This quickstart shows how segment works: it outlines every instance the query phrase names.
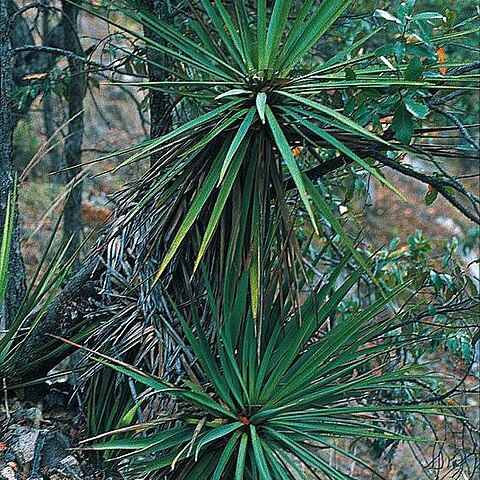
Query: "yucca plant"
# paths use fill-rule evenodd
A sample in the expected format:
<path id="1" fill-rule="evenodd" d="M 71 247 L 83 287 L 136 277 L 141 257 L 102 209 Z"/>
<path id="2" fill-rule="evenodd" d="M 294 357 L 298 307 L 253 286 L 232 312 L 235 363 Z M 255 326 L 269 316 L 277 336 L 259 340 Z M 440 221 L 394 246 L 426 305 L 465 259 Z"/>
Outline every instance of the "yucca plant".
<path id="1" fill-rule="evenodd" d="M 291 243 L 289 257 L 299 256 L 295 238 L 288 234 L 294 223 L 290 213 L 305 211 L 313 230 L 320 234 L 322 217 L 334 227 L 358 263 L 365 268 L 365 263 L 346 236 L 317 185 L 317 172 L 328 169 L 328 162 L 322 162 L 322 152 L 335 150 L 343 163 L 351 163 L 394 191 L 375 162 L 381 152 L 390 157 L 407 152 L 422 153 L 411 143 L 414 116 L 419 123 L 428 116 L 427 100 L 438 91 L 461 88 L 470 89 L 478 79 L 478 74 L 441 75 L 439 69 L 449 66 L 422 57 L 426 48 L 421 37 L 407 43 L 405 55 L 395 60 L 380 53 L 359 54 L 363 46 L 382 30 L 377 29 L 325 60 L 310 53 L 341 15 L 353 4 L 352 0 L 307 1 L 300 4 L 291 0 L 259 1 L 250 4 L 237 0 L 230 2 L 203 0 L 189 3 L 193 14 L 185 20 L 183 30 L 156 18 L 143 8 L 141 2 L 125 0 L 115 3 L 115 9 L 164 41 L 157 44 L 126 21 L 124 25 L 103 17 L 146 45 L 170 58 L 169 66 L 155 65 L 166 70 L 171 80 L 160 82 L 142 82 L 141 87 L 168 93 L 198 114 L 191 120 L 180 123 L 170 133 L 123 151 L 132 153 L 118 168 L 153 155 L 155 161 L 148 173 L 118 200 L 127 206 L 118 216 L 116 227 L 138 232 L 149 216 L 149 232 L 142 233 L 140 258 L 160 258 L 151 283 L 155 284 L 175 260 L 183 262 L 190 273 L 195 272 L 203 259 L 222 277 L 234 254 L 249 258 L 253 307 L 259 303 L 258 286 L 262 284 L 261 256 L 270 254 L 265 248 L 281 250 L 285 239 Z M 350 92 L 375 92 L 386 109 L 384 116 L 395 115 L 394 126 L 384 129 L 370 116 L 346 111 Z M 450 146 L 422 145 L 429 155 L 456 156 Z M 453 34 L 431 35 L 427 45 L 433 50 Z M 245 206 L 251 216 L 242 224 L 239 211 Z M 465 29 L 455 33 L 455 37 L 470 35 L 479 29 Z M 83 5 L 90 12 L 101 17 L 103 11 Z M 417 22 L 431 22 L 439 16 L 425 16 Z M 240 250 L 235 254 L 231 253 L 232 242 Z M 199 249 L 194 248 L 198 234 L 201 239 Z"/>
<path id="2" fill-rule="evenodd" d="M 189 29 L 186 33 L 144 11 L 138 1 L 116 2 L 115 8 L 165 40 L 165 44 L 157 44 L 134 29 L 119 25 L 129 34 L 145 42 L 147 47 L 158 50 L 171 59 L 168 73 L 172 79 L 164 82 L 144 82 L 140 86 L 169 93 L 201 113 L 162 137 L 152 139 L 130 150 L 136 150 L 122 165 L 126 165 L 152 154 L 157 156 L 156 164 L 141 182 L 134 186 L 137 205 L 123 221 L 131 221 L 135 213 L 149 204 L 163 207 L 167 202 L 177 210 L 179 198 L 188 198 L 188 207 L 184 216 L 158 228 L 167 234 L 167 228 L 172 232 L 168 247 L 155 277 L 157 281 L 177 252 L 190 237 L 196 238 L 195 225 L 201 225 L 202 242 L 194 260 L 195 271 L 213 241 L 217 251 L 228 251 L 218 244 L 220 227 L 230 221 L 233 203 L 244 203 L 251 195 L 251 203 L 258 205 L 260 224 L 271 208 L 286 212 L 290 187 L 294 187 L 315 231 L 319 232 L 319 216 L 330 216 L 327 205 L 311 181 L 318 167 L 319 150 L 326 148 L 335 149 L 344 159 L 371 174 L 384 185 L 389 183 L 370 160 L 372 152 L 408 152 L 411 137 L 400 129 L 410 129 L 411 112 L 418 118 L 425 118 L 429 111 L 425 101 L 431 91 L 466 88 L 478 80 L 478 74 L 440 75 L 437 62 L 423 62 L 412 53 L 394 66 L 385 56 L 372 54 L 355 55 L 364 44 L 377 34 L 378 29 L 326 60 L 316 57 L 306 57 L 340 16 L 352 5 L 353 0 L 306 1 L 299 6 L 291 0 L 278 0 L 268 7 L 266 1 L 255 2 L 253 6 L 240 1 L 228 2 L 203 0 L 192 4 L 196 19 L 188 19 Z M 395 92 L 405 100 L 389 106 L 399 119 L 404 113 L 405 125 L 396 120 L 396 140 L 390 127 L 387 134 L 346 114 L 333 93 L 375 90 L 383 103 Z M 456 155 L 449 149 L 425 146 L 426 150 L 445 156 Z M 432 45 L 441 44 L 450 35 L 437 35 L 428 40 Z M 247 243 L 255 243 L 259 233 L 246 230 Z M 412 52 L 418 51 L 422 41 L 418 40 L 409 46 Z M 302 147 L 306 153 L 295 158 L 295 147 Z M 465 36 L 477 30 L 458 31 L 455 36 Z M 288 231 L 290 224 L 283 217 L 280 223 Z"/>
<path id="3" fill-rule="evenodd" d="M 196 360 L 201 376 L 191 374 L 175 385 L 105 356 L 93 353 L 94 358 L 153 390 L 160 400 L 175 406 L 169 412 L 166 408 L 153 422 L 107 433 L 118 439 L 94 443 L 90 448 L 97 450 L 120 451 L 115 459 L 130 459 L 129 475 L 151 472 L 154 478 L 197 479 L 305 479 L 313 478 L 351 479 L 344 467 L 354 462 L 375 474 L 373 468 L 349 450 L 348 442 L 357 439 L 381 439 L 392 443 L 404 441 L 429 442 L 429 436 L 414 438 L 387 420 L 387 413 L 405 413 L 427 415 L 450 414 L 442 406 L 418 402 L 402 405 L 399 391 L 408 390 L 415 397 L 423 391 L 421 380 L 427 379 L 408 368 L 394 368 L 395 352 L 403 342 L 396 340 L 395 333 L 402 324 L 402 316 L 388 311 L 389 302 L 401 292 L 403 286 L 393 289 L 386 298 L 348 316 L 330 329 L 328 319 L 358 280 L 361 272 L 353 273 L 340 282 L 348 257 L 300 305 L 293 304 L 288 298 L 288 284 L 263 296 L 264 306 L 262 319 L 254 318 L 250 305 L 247 274 L 241 275 L 238 285 L 230 284 L 222 294 L 226 300 L 222 309 L 216 302 L 206 276 L 207 300 L 192 299 L 190 305 L 182 308 L 172 306 L 188 344 Z M 324 452 L 336 451 L 345 461 L 338 466 L 329 462 Z M 216 325 L 212 334 L 203 327 L 207 316 Z M 264 326 L 258 330 L 259 319 Z"/>
<path id="4" fill-rule="evenodd" d="M 115 7 L 131 21 L 121 24 L 104 17 L 141 42 L 170 58 L 169 66 L 156 64 L 172 77 L 167 81 L 141 83 L 142 87 L 169 93 L 192 114 L 188 119 L 180 118 L 172 132 L 122 152 L 130 155 L 118 168 L 151 157 L 150 171 L 119 196 L 120 210 L 104 240 L 108 247 L 106 284 L 111 286 L 118 305 L 134 296 L 127 308 L 120 307 L 90 342 L 137 361 L 144 371 L 93 352 L 98 360 L 155 390 L 159 396 L 139 400 L 138 408 L 153 398 L 158 407 L 157 422 L 120 429 L 113 436 L 143 429 L 143 435 L 97 444 L 94 448 L 127 451 L 134 471 L 148 471 L 161 478 L 275 478 L 349 478 L 348 474 L 328 464 L 319 452 L 326 447 L 353 459 L 340 439 L 366 437 L 392 441 L 411 440 L 407 435 L 378 421 L 376 414 L 391 412 L 437 413 L 436 407 L 414 402 L 410 407 L 389 399 L 395 391 L 415 396 L 419 378 L 403 369 L 388 368 L 391 350 L 402 345 L 394 338 L 401 316 L 377 317 L 401 289 L 386 292 L 370 306 L 329 329 L 326 321 L 369 265 L 342 228 L 318 183 L 318 174 L 348 162 L 394 190 L 375 163 L 380 154 L 396 166 L 402 154 L 419 150 L 412 142 L 414 115 L 419 123 L 428 115 L 427 100 L 438 91 L 472 87 L 477 74 L 442 75 L 438 69 L 447 67 L 410 53 L 400 58 L 358 53 L 379 31 L 375 31 L 324 60 L 311 52 L 340 16 L 354 3 L 350 0 L 246 2 L 238 0 L 189 2 L 192 13 L 179 28 L 152 16 L 136 0 L 115 2 Z M 294 233 L 298 221 L 320 235 L 323 223 L 329 224 L 361 270 L 339 282 L 345 272 L 343 262 L 321 287 L 314 289 Z M 384 116 L 395 115 L 394 127 L 381 125 L 347 106 L 350 93 L 375 91 L 385 107 Z M 161 332 L 147 348 L 138 332 L 148 324 Z M 456 156 L 450 146 L 422 145 L 429 155 Z M 131 20 L 163 40 L 159 44 L 135 29 Z M 438 34 L 430 39 L 432 45 L 443 42 L 449 35 Z M 102 10 L 83 5 L 85 9 L 102 18 Z M 160 370 L 161 378 L 148 375 L 146 366 L 152 370 Z M 122 337 L 118 338 L 114 326 L 121 324 Z M 123 320 L 134 326 L 129 334 Z M 458 36 L 474 32 L 465 28 Z M 421 38 L 411 44 L 422 47 Z"/>
<path id="5" fill-rule="evenodd" d="M 162 350 L 162 367 L 148 366 L 171 376 L 183 345 L 173 328 L 160 283 L 165 286 L 178 304 L 188 301 L 187 288 L 192 288 L 196 297 L 206 294 L 197 274 L 202 263 L 208 273 L 216 299 L 221 305 L 224 282 L 239 281 L 230 271 L 247 272 L 253 316 L 262 318 L 262 292 L 266 289 L 265 264 L 273 259 L 285 266 L 285 274 L 293 277 L 291 297 L 302 293 L 295 287 L 306 274 L 296 236 L 291 234 L 301 222 L 312 232 L 332 227 L 341 246 L 351 253 L 355 262 L 370 275 L 367 264 L 338 221 L 318 177 L 347 163 L 389 185 L 376 161 L 380 154 L 388 164 L 403 168 L 401 159 L 405 152 L 426 152 L 427 158 L 459 156 L 454 145 L 428 144 L 423 136 L 431 128 L 413 130 L 413 111 L 417 110 L 417 126 L 428 119 L 427 101 L 438 92 L 474 88 L 478 74 L 454 72 L 462 63 L 438 63 L 434 48 L 450 39 L 474 34 L 478 29 L 461 24 L 455 32 L 438 33 L 429 25 L 439 17 L 423 19 L 423 37 L 405 40 L 405 56 L 396 58 L 387 52 L 361 53 L 379 33 L 379 28 L 342 48 L 330 58 L 322 58 L 313 51 L 340 17 L 354 4 L 351 0 L 306 1 L 301 4 L 290 0 L 244 2 L 200 1 L 186 3 L 188 14 L 174 25 L 157 18 L 144 9 L 142 2 L 123 0 L 112 5 L 117 15 L 109 17 L 97 5 L 81 4 L 84 9 L 125 31 L 129 37 L 169 59 L 168 65 L 153 65 L 169 74 L 169 81 L 131 84 L 172 94 L 177 105 L 183 105 L 188 117 L 177 116 L 173 131 L 122 151 L 128 156 L 117 168 L 145 159 L 153 159 L 147 173 L 118 196 L 118 212 L 104 239 L 107 265 L 105 298 L 112 303 L 109 287 L 116 292 L 115 316 L 92 341 L 103 349 L 114 348 L 121 355 L 130 350 L 136 358 L 147 359 L 147 352 Z M 381 118 L 396 117 L 393 126 L 383 125 L 359 98 L 367 98 L 375 93 Z M 137 331 L 147 325 L 156 329 L 158 342 L 143 342 Z M 437 190 L 457 204 L 462 203 L 452 193 L 455 185 L 449 180 L 449 187 Z M 142 27 L 163 41 L 158 43 L 143 34 Z M 124 335 L 118 340 L 116 330 L 121 323 Z M 442 75 L 438 68 L 450 68 L 449 75 Z M 147 61 L 135 51 L 131 56 Z M 425 31 L 433 30 L 427 41 Z M 127 300 L 134 294 L 134 305 Z M 407 2 L 411 11 L 415 2 Z"/>

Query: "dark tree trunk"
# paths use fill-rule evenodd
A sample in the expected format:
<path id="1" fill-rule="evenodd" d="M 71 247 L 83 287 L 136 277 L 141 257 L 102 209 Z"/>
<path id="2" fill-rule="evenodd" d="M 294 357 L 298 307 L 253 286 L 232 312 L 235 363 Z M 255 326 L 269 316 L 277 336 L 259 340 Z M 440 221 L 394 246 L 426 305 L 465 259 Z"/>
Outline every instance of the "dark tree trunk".
<path id="1" fill-rule="evenodd" d="M 80 247 L 82 228 L 81 216 L 82 182 L 78 177 L 81 171 L 80 165 L 81 161 L 83 137 L 84 132 L 83 103 L 87 88 L 84 67 L 77 59 L 69 58 L 68 62 L 70 78 L 68 88 L 68 117 L 70 121 L 68 127 L 68 136 L 65 143 L 64 156 L 65 165 L 69 168 L 66 174 L 66 182 L 74 182 L 64 209 L 64 225 L 63 230 L 64 242 L 70 242 L 66 254 L 67 258 L 72 257 Z M 62 3 L 63 15 L 62 21 L 64 30 L 64 48 L 80 56 L 85 56 L 78 37 L 78 8 L 66 1 Z M 73 267 L 76 271 L 81 267 L 78 255 Z"/>
<path id="2" fill-rule="evenodd" d="M 74 182 L 81 170 L 78 166 L 81 162 L 81 158 L 84 128 L 83 113 L 83 100 L 86 93 L 86 76 L 84 72 L 84 64 L 76 59 L 68 57 L 68 66 L 70 77 L 68 89 L 68 118 L 72 119 L 68 126 L 68 134 L 64 149 L 63 159 L 59 158 L 58 148 L 51 151 L 52 164 L 71 167 L 63 177 L 64 181 L 75 183 L 71 191 L 64 210 L 64 243 L 70 242 L 66 254 L 67 258 L 71 257 L 78 249 L 81 243 L 81 211 L 82 181 Z M 84 52 L 78 37 L 78 9 L 65 0 L 62 4 L 62 18 L 59 23 L 49 30 L 46 18 L 49 13 L 49 7 L 47 3 L 43 12 L 44 27 L 43 36 L 43 46 L 59 48 L 73 52 L 79 56 L 84 56 Z M 14 65 L 14 80 L 15 86 L 22 86 L 25 82 L 24 78 L 25 74 L 50 71 L 57 61 L 56 55 L 49 52 L 33 51 L 31 52 L 17 52 Z M 1 0 L 8 3 L 8 12 L 11 17 L 15 14 L 14 27 L 12 31 L 12 42 L 14 47 L 21 48 L 26 45 L 33 46 L 35 42 L 25 19 L 17 13 L 18 8 L 13 0 Z M 52 120 L 50 99 L 45 99 L 44 114 L 47 137 L 53 133 L 54 126 Z M 17 111 L 14 120 L 14 124 L 27 113 L 33 99 L 29 98 L 21 111 Z M 78 270 L 80 266 L 78 259 L 73 268 Z"/>
<path id="3" fill-rule="evenodd" d="M 151 138 L 155 138 L 160 136 L 171 130 L 172 124 L 172 113 L 173 105 L 170 95 L 156 90 L 150 90 L 150 118 L 151 122 L 150 133 Z M 167 66 L 168 60 L 164 54 L 152 48 L 147 48 L 147 55 L 149 74 L 149 81 L 164 81 L 168 79 L 165 71 L 155 66 L 155 64 Z M 168 23 L 171 18 L 171 13 L 169 10 L 169 2 L 162 0 L 144 0 L 146 7 L 158 18 Z M 145 35 L 156 42 L 161 43 L 164 41 L 149 29 L 145 29 Z M 156 159 L 152 157 L 152 162 Z"/>
<path id="4" fill-rule="evenodd" d="M 7 4 L 7 0 L 0 0 L 0 59 L 1 63 L 0 78 L 0 199 L 0 231 L 3 231 L 4 220 L 9 196 L 12 195 L 15 178 L 15 173 L 13 167 L 13 147 L 12 142 L 14 125 L 12 119 L 12 93 L 13 89 L 12 64 L 12 56 L 10 38 L 9 18 Z M 11 247 L 8 274 L 9 275 L 5 299 L 0 311 L 4 326 L 8 327 L 13 319 L 26 288 L 24 265 L 20 245 L 20 237 L 18 223 L 18 214 L 15 213 L 14 229 Z"/>

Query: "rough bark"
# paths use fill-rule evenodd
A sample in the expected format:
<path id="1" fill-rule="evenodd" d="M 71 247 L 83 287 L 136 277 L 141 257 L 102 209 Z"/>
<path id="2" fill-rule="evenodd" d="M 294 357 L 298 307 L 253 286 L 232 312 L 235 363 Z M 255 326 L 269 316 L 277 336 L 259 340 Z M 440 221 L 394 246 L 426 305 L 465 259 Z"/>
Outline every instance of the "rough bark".
<path id="1" fill-rule="evenodd" d="M 96 303 L 99 299 L 100 283 L 99 279 L 102 272 L 102 266 L 96 261 L 90 261 L 70 279 L 65 287 L 49 307 L 45 316 L 32 333 L 23 346 L 20 356 L 22 360 L 20 365 L 16 366 L 11 378 L 11 382 L 18 382 L 31 379 L 32 374 L 39 378 L 45 377 L 51 369 L 72 352 L 71 348 L 59 352 L 42 360 L 52 349 L 52 344 L 48 335 L 51 334 L 64 337 L 70 337 L 78 325 L 82 325 L 85 321 L 87 316 L 96 309 Z"/>
<path id="2" fill-rule="evenodd" d="M 1 63 L 0 78 L 0 199 L 0 226 L 3 227 L 9 196 L 13 194 L 13 190 L 15 179 L 15 174 L 13 166 L 13 141 L 12 100 L 11 96 L 13 91 L 12 63 L 9 20 L 8 10 L 6 0 L 0 0 L 0 59 Z M 8 272 L 8 281 L 6 295 L 0 313 L 4 323 L 3 327 L 8 327 L 13 319 L 26 289 L 25 273 L 20 244 L 20 234 L 18 224 L 18 215 L 16 209 Z"/>
<path id="3" fill-rule="evenodd" d="M 156 138 L 169 131 L 172 126 L 172 110 L 173 106 L 171 97 L 167 94 L 156 90 L 150 90 L 150 118 L 151 120 L 150 133 L 151 138 Z M 167 80 L 167 75 L 165 71 L 155 66 L 155 64 L 167 66 L 168 60 L 163 53 L 151 48 L 147 48 L 147 54 L 149 81 L 163 81 Z M 168 2 L 164 0 L 143 0 L 146 7 L 160 19 L 169 23 L 170 15 Z M 145 35 L 159 44 L 164 40 L 160 38 L 155 33 L 148 29 L 145 29 Z M 151 161 L 155 161 L 154 157 Z"/>
<path id="4" fill-rule="evenodd" d="M 83 137 L 84 133 L 83 102 L 87 90 L 86 77 L 82 64 L 76 58 L 68 57 L 68 66 L 70 76 L 67 95 L 68 99 L 68 117 L 70 121 L 68 125 L 68 133 L 64 149 L 64 162 L 69 169 L 66 173 L 66 182 L 75 182 L 71 189 L 69 197 L 65 206 L 63 216 L 64 224 L 63 229 L 64 243 L 70 242 L 66 254 L 66 258 L 70 258 L 80 249 L 82 228 L 81 215 L 81 202 L 83 186 L 81 180 L 76 180 L 81 171 L 80 165 L 81 161 Z M 77 28 L 78 20 L 78 8 L 68 2 L 62 2 L 63 14 L 64 48 L 80 56 L 84 56 L 84 52 L 78 38 Z M 77 255 L 74 265 L 74 270 L 78 270 L 81 266 Z"/>

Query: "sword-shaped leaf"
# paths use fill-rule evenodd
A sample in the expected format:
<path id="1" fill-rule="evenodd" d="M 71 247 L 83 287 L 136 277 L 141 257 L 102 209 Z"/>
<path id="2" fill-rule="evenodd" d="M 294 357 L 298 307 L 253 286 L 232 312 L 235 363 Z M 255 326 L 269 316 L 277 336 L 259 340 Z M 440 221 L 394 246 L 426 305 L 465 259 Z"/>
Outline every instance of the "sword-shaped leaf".
<path id="1" fill-rule="evenodd" d="M 232 188 L 244 159 L 248 147 L 250 142 L 248 137 L 247 137 L 234 157 L 230 167 L 224 179 L 220 177 L 219 181 L 221 186 L 217 198 L 216 202 L 211 212 L 210 217 L 194 266 L 194 272 L 196 271 L 201 260 L 204 255 L 213 235 L 230 194 Z"/>
<path id="2" fill-rule="evenodd" d="M 292 0 L 276 0 L 273 5 L 273 9 L 268 27 L 267 37 L 266 37 L 265 60 L 266 67 L 272 67 L 278 53 L 278 49 L 283 35 L 290 10 L 292 5 Z"/>
<path id="3" fill-rule="evenodd" d="M 284 53 L 281 58 L 282 60 L 280 68 L 286 74 L 294 68 L 299 59 L 314 46 L 323 35 L 351 4 L 354 0 L 324 0 L 315 10 L 308 21 L 292 35 L 287 37 L 284 48 Z"/>
<path id="4" fill-rule="evenodd" d="M 223 162 L 223 157 L 228 147 L 228 142 L 224 142 L 223 146 L 213 163 L 211 168 L 194 198 L 190 207 L 167 252 L 164 257 L 155 277 L 152 283 L 152 287 L 156 284 L 172 259 L 198 217 L 204 206 L 209 199 L 217 184 Z"/>
<path id="5" fill-rule="evenodd" d="M 302 177 L 302 174 L 294 157 L 289 144 L 281 127 L 272 111 L 268 105 L 266 105 L 266 116 L 275 141 L 277 147 L 299 192 L 300 196 L 307 211 L 317 234 L 319 233 L 316 219 L 312 209 Z"/>
<path id="6" fill-rule="evenodd" d="M 251 107 L 238 129 L 227 152 L 222 168 L 220 175 L 219 183 L 223 180 L 224 176 L 236 154 L 242 142 L 247 134 L 250 130 L 250 128 L 254 122 L 255 112 L 255 108 Z"/>

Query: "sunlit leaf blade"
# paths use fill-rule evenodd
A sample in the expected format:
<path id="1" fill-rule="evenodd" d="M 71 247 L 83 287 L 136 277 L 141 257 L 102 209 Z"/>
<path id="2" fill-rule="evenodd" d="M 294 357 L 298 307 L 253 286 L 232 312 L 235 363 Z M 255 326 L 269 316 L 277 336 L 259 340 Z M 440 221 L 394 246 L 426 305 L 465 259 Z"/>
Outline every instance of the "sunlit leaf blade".
<path id="1" fill-rule="evenodd" d="M 266 105 L 266 116 L 274 138 L 278 149 L 284 160 L 287 167 L 298 190 L 302 200 L 311 220 L 316 232 L 319 232 L 316 219 L 312 209 L 302 177 L 301 172 L 291 150 L 291 148 L 275 116 L 268 105 Z"/>
<path id="2" fill-rule="evenodd" d="M 234 480 L 243 480 L 244 478 L 245 465 L 247 450 L 248 441 L 248 437 L 246 433 L 243 433 L 241 438 L 240 445 L 238 451 Z"/>
<path id="3" fill-rule="evenodd" d="M 220 175 L 219 183 L 223 180 L 224 176 L 236 154 L 242 142 L 249 131 L 254 121 L 255 113 L 255 108 L 251 107 L 244 119 L 240 125 L 233 139 L 225 157 L 225 158 Z"/>
<path id="4" fill-rule="evenodd" d="M 8 268 L 10 256 L 10 252 L 13 234 L 16 196 L 16 186 L 15 186 L 11 195 L 7 199 L 4 219 L 4 223 L 2 226 L 2 234 L 0 248 L 0 310 L 3 305 L 4 300 L 9 277 L 8 276 Z"/>
<path id="5" fill-rule="evenodd" d="M 273 5 L 273 9 L 271 15 L 266 39 L 265 56 L 265 63 L 267 67 L 272 68 L 277 55 L 279 45 L 281 41 L 287 20 L 292 4 L 292 0 L 276 0 Z"/>
<path id="6" fill-rule="evenodd" d="M 223 147 L 213 164 L 197 193 L 184 219 L 173 240 L 169 249 L 165 255 L 153 281 L 153 285 L 157 283 L 165 269 L 173 258 L 175 254 L 198 217 L 198 216 L 214 190 L 219 179 L 221 170 L 223 163 L 223 157 L 229 144 L 224 143 Z"/>
<path id="7" fill-rule="evenodd" d="M 267 96 L 266 92 L 258 92 L 256 96 L 256 106 L 258 114 L 263 125 L 264 123 L 265 125 L 265 109 L 267 101 Z"/>
<path id="8" fill-rule="evenodd" d="M 249 93 L 248 90 L 242 89 L 230 89 L 232 90 L 228 90 L 228 91 L 218 95 L 215 98 L 215 100 L 218 100 L 225 97 L 233 96 L 237 96 L 247 94 Z"/>

